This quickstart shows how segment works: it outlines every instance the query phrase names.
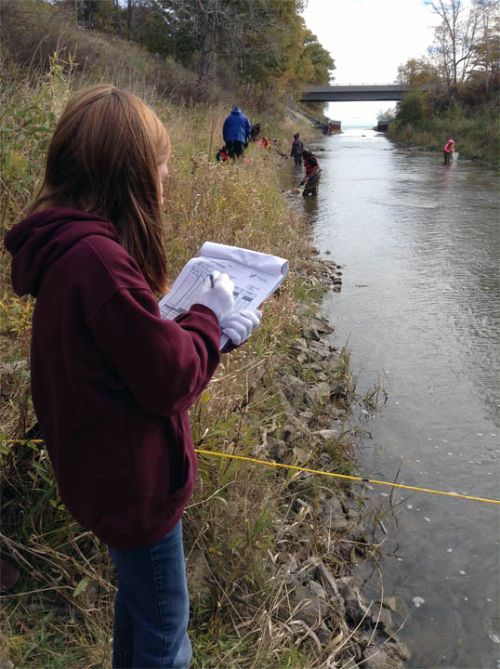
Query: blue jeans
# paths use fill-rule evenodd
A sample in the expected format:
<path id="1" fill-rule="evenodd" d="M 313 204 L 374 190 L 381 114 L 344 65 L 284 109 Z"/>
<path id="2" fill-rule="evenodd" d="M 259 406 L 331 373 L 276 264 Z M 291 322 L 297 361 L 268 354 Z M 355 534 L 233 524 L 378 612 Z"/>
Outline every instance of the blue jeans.
<path id="1" fill-rule="evenodd" d="M 118 591 L 116 595 L 113 649 L 113 669 L 188 669 L 192 654 L 191 645 L 187 633 L 189 614 L 189 604 L 182 537 L 182 524 L 180 520 L 177 525 L 158 543 L 144 548 L 121 550 L 109 548 L 111 558 L 116 568 L 118 577 Z"/>

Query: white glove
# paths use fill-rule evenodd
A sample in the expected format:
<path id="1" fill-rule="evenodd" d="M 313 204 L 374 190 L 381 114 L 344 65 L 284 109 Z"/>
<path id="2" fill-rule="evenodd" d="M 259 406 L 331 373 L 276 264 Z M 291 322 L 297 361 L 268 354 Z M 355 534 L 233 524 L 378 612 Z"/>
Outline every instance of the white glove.
<path id="1" fill-rule="evenodd" d="M 238 346 L 247 340 L 252 332 L 259 326 L 262 318 L 262 312 L 258 310 L 246 310 L 234 313 L 229 315 L 220 323 L 224 334 L 230 339 L 232 343 Z"/>
<path id="2" fill-rule="evenodd" d="M 226 273 L 213 272 L 212 276 L 214 283 L 212 287 L 210 277 L 207 278 L 198 296 L 194 298 L 193 303 L 204 305 L 213 311 L 216 315 L 220 323 L 232 310 L 234 306 L 234 299 L 233 295 L 234 287 L 234 283 Z"/>

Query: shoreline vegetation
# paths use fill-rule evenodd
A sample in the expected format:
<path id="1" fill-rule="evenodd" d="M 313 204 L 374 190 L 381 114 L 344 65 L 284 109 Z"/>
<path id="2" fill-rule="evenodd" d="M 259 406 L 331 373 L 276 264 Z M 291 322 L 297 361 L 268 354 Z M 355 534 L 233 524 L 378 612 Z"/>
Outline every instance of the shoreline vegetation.
<path id="1" fill-rule="evenodd" d="M 145 74 L 155 58 L 143 54 L 136 68 L 123 56 L 124 44 L 82 32 L 78 37 L 90 50 L 101 43 L 101 67 L 78 73 L 61 34 L 48 54 L 49 68 L 35 71 L 3 51 L 0 100 L 2 111 L 2 189 L 0 207 L 2 234 L 21 218 L 40 178 L 45 152 L 58 115 L 73 90 L 104 79 L 128 88 L 150 102 L 171 133 L 173 149 L 165 219 L 170 233 L 169 264 L 172 279 L 206 240 L 258 249 L 290 259 L 290 274 L 264 308 L 263 324 L 245 346 L 224 359 L 216 375 L 191 412 L 196 447 L 348 474 L 355 473 L 356 446 L 367 433 L 355 416 L 360 409 L 372 414 L 386 399 L 382 388 L 360 397 L 349 366 L 349 351 L 336 349 L 331 342 L 332 327 L 319 312 L 325 290 L 340 290 L 343 272 L 334 262 L 318 259 L 305 221 L 288 205 L 277 180 L 294 133 L 299 130 L 307 142 L 315 137 L 310 125 L 291 118 L 277 105 L 258 115 L 250 101 L 243 107 L 277 143 L 271 150 L 251 143 L 244 162 L 220 164 L 215 161 L 223 119 L 231 104 L 211 98 L 188 105 L 172 95 L 162 96 Z M 192 604 L 191 633 L 194 649 L 193 669 L 326 669 L 355 667 L 399 669 L 409 652 L 397 639 L 393 617 L 398 608 L 394 598 L 366 601 L 354 572 L 362 564 L 375 564 L 380 544 L 375 536 L 380 510 L 368 510 L 360 487 L 330 479 L 200 456 L 197 491 L 185 514 L 185 548 Z M 2 280 L 0 344 L 1 348 L 0 459 L 2 482 L 2 555 L 22 573 L 17 586 L 0 597 L 4 623 L 0 631 L 0 668 L 100 669 L 110 665 L 114 577 L 105 548 L 73 520 L 59 500 L 45 448 L 35 431 L 29 384 L 29 343 L 33 300 L 17 298 L 10 289 L 9 258 L 2 246 L 0 264 Z M 32 49 L 50 49 L 49 38 Z"/>
<path id="2" fill-rule="evenodd" d="M 457 149 L 462 159 L 478 161 L 488 167 L 500 170 L 500 142 L 498 116 L 498 98 L 477 105 L 475 109 L 469 110 L 459 102 L 443 115 L 426 118 L 422 118 L 417 121 L 408 121 L 402 116 L 389 124 L 387 132 L 387 137 L 398 144 L 407 148 L 420 150 L 435 153 L 442 161 L 443 147 L 449 137 L 453 137 L 457 144 Z"/>

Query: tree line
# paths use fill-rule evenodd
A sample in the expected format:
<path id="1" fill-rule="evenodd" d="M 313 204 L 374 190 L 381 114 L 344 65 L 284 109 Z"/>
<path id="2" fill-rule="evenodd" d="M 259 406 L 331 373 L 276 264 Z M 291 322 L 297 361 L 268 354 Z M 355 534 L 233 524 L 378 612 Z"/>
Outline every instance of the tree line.
<path id="1" fill-rule="evenodd" d="M 61 7 L 82 28 L 112 34 L 140 44 L 160 59 L 170 59 L 197 73 L 200 83 L 216 80 L 225 82 L 233 90 L 242 84 L 257 96 L 264 92 L 276 94 L 299 91 L 305 83 L 327 84 L 335 67 L 332 57 L 321 45 L 316 37 L 306 26 L 301 14 L 304 8 L 304 0 L 55 0 L 52 4 Z"/>
<path id="2" fill-rule="evenodd" d="M 409 87 L 411 91 L 398 106 L 397 117 L 399 123 L 416 123 L 435 114 L 446 113 L 456 105 L 471 108 L 490 100 L 494 100 L 498 94 L 500 79 L 500 15 L 498 0 L 425 0 L 425 4 L 438 16 L 439 22 L 435 30 L 433 44 L 429 47 L 427 56 L 411 59 L 399 67 L 397 81 Z"/>

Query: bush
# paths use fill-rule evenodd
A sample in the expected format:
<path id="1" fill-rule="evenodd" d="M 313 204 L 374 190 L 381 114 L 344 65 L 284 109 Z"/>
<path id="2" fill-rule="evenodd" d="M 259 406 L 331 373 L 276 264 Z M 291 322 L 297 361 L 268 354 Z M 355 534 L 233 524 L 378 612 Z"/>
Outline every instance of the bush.
<path id="1" fill-rule="evenodd" d="M 398 105 L 396 121 L 396 124 L 402 127 L 409 125 L 411 126 L 415 126 L 421 122 L 425 116 L 424 107 L 423 94 L 419 92 L 414 91 L 407 94 L 404 98 Z"/>

